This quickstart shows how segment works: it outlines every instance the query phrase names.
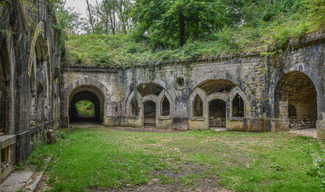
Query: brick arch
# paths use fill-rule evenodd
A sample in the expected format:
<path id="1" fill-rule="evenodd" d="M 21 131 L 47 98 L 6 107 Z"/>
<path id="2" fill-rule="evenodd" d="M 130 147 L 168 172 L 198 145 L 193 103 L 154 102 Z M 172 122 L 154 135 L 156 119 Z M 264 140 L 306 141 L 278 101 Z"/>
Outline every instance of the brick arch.
<path id="1" fill-rule="evenodd" d="M 308 76 L 313 83 L 317 93 L 317 110 L 318 120 L 325 120 L 322 114 L 323 113 L 325 113 L 325 100 L 324 87 L 322 82 L 322 78 L 318 75 L 314 68 L 311 67 L 307 65 L 301 64 L 290 68 L 286 69 L 279 75 L 274 77 L 274 83 L 270 88 L 270 96 L 269 94 L 270 102 L 270 107 L 275 101 L 275 94 L 277 86 L 279 82 L 284 76 L 290 72 L 300 72 Z M 275 111 L 273 107 L 271 107 L 271 117 L 275 119 Z"/>
<path id="2" fill-rule="evenodd" d="M 239 79 L 237 78 L 233 78 L 232 76 L 228 75 L 225 72 L 224 76 L 218 76 L 218 78 L 212 77 L 207 76 L 202 79 L 195 80 L 189 87 L 192 91 L 193 90 L 201 85 L 206 82 L 211 81 L 227 81 L 233 83 L 237 86 L 238 86 L 245 92 L 247 96 L 250 96 L 250 92 L 245 90 L 250 90 L 250 88 L 244 83 Z"/>
<path id="3" fill-rule="evenodd" d="M 85 90 L 94 93 L 100 100 L 100 106 L 101 108 L 100 115 L 103 119 L 107 113 L 107 110 L 106 101 L 108 101 L 108 97 L 107 92 L 108 94 L 108 89 L 101 83 L 95 80 L 89 78 L 85 78 L 74 82 L 64 89 L 64 96 L 63 115 L 65 119 L 65 123 L 64 127 L 68 125 L 69 115 L 69 109 L 71 100 L 73 96 L 80 92 L 79 90 Z M 85 88 L 89 86 L 89 89 Z"/>
<path id="4" fill-rule="evenodd" d="M 218 99 L 223 101 L 226 102 L 228 96 L 226 94 L 222 93 L 212 93 L 214 94 L 210 94 L 207 98 L 207 101 L 208 103 L 213 100 Z"/>
<path id="5" fill-rule="evenodd" d="M 190 95 L 188 101 L 187 100 L 188 112 L 188 117 L 192 118 L 193 116 L 194 118 L 193 109 L 193 102 L 196 96 L 199 95 L 203 103 L 203 117 L 207 118 L 208 116 L 208 109 L 207 94 L 202 89 L 197 87 Z"/>
<path id="6" fill-rule="evenodd" d="M 175 110 L 175 104 L 174 100 L 169 93 L 165 90 L 163 90 L 158 97 L 159 107 L 159 116 L 161 116 L 162 110 L 162 105 L 163 99 L 166 97 L 167 98 L 169 102 L 170 114 L 169 116 L 172 116 L 170 117 L 174 116 Z"/>
<path id="7" fill-rule="evenodd" d="M 162 87 L 163 89 L 159 95 L 159 96 L 163 93 L 166 95 L 168 95 L 168 99 L 170 103 L 170 104 L 174 109 L 175 103 L 175 98 L 176 96 L 173 91 L 167 90 L 166 88 L 166 84 L 161 80 L 155 80 L 150 83 L 154 83 Z M 124 105 L 125 107 L 125 112 L 127 115 L 131 114 L 130 109 L 130 103 L 135 94 L 133 88 L 133 84 L 130 84 L 127 92 L 126 93 L 126 97 Z M 141 106 L 143 97 L 138 92 L 137 96 L 139 107 Z M 137 86 L 141 85 L 139 84 L 147 83 L 146 81 L 142 80 L 137 83 Z"/>
<path id="8" fill-rule="evenodd" d="M 131 103 L 135 93 L 133 92 L 135 91 L 131 92 L 130 96 L 129 94 L 128 97 L 126 98 L 125 109 L 126 107 L 125 111 L 127 116 L 132 116 L 132 110 Z M 136 100 L 137 98 L 138 107 L 141 107 L 141 99 L 142 99 L 141 95 L 138 94 Z M 139 110 L 139 112 L 138 116 L 142 115 L 141 114 L 141 110 Z"/>
<path id="9" fill-rule="evenodd" d="M 232 117 L 232 112 L 233 108 L 232 104 L 235 96 L 238 95 L 243 99 L 244 103 L 244 117 L 246 118 L 250 118 L 251 116 L 251 110 L 250 103 L 245 93 L 237 86 L 229 93 L 226 104 L 230 109 L 227 113 L 227 117 Z"/>

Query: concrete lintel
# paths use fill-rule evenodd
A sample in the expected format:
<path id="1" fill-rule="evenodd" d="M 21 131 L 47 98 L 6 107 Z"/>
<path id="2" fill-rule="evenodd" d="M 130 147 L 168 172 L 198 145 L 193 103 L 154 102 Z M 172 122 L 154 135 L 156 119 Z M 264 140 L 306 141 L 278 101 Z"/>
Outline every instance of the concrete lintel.
<path id="1" fill-rule="evenodd" d="M 5 136 L 0 136 L 0 149 L 3 149 L 16 143 L 16 136 L 14 135 L 3 135 Z"/>

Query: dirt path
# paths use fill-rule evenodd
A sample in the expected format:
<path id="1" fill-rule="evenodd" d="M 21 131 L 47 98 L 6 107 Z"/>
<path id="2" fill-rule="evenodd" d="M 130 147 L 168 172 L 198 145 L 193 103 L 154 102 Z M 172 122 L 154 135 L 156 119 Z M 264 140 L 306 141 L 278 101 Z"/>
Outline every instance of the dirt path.
<path id="1" fill-rule="evenodd" d="M 317 129 L 315 128 L 310 128 L 312 129 L 308 129 L 292 130 L 288 132 L 292 133 L 297 134 L 297 135 L 310 137 L 317 138 Z"/>

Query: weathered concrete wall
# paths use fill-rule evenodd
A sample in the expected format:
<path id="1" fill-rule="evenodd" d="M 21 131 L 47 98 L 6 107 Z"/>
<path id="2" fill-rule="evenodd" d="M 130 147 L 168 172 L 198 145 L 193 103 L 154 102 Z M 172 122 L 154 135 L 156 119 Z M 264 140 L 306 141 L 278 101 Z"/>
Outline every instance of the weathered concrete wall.
<path id="1" fill-rule="evenodd" d="M 40 140 L 45 138 L 47 129 L 51 128 L 57 128 L 59 121 L 59 112 L 57 104 L 59 103 L 59 85 L 57 69 L 60 63 L 58 55 L 57 33 L 52 27 L 56 20 L 55 15 L 49 1 L 45 0 L 35 1 L 29 1 L 27 6 L 26 1 L 12 0 L 6 1 L 4 6 L 0 7 L 0 13 L 1 17 L 0 26 L 0 68 L 4 69 L 0 74 L 1 101 L 0 106 L 0 118 L 1 122 L 0 133 L 1 166 L 0 173 L 0 181 L 6 177 L 13 169 L 15 164 L 23 161 L 27 159 L 34 144 L 36 139 Z"/>
<path id="2" fill-rule="evenodd" d="M 64 114 L 62 124 L 68 127 L 69 115 L 69 98 L 73 89 L 81 85 L 83 81 L 87 81 L 89 86 L 102 86 L 101 90 L 105 95 L 103 123 L 108 126 L 129 126 L 142 127 L 151 119 L 145 120 L 146 116 L 155 118 L 154 124 L 159 128 L 165 129 L 169 128 L 182 130 L 195 129 L 206 129 L 214 119 L 210 115 L 209 106 L 211 102 L 217 99 L 224 102 L 226 111 L 225 118 L 227 130 L 252 131 L 284 131 L 297 125 L 304 127 L 317 126 L 319 138 L 324 138 L 325 132 L 325 101 L 324 97 L 325 77 L 325 35 L 321 33 L 311 35 L 297 42 L 291 42 L 284 54 L 273 57 L 266 57 L 256 54 L 233 57 L 203 59 L 189 63 L 167 63 L 160 69 L 156 69 L 154 79 L 149 81 L 151 75 L 147 66 L 138 66 L 133 69 L 120 70 L 80 66 L 63 66 L 61 71 L 62 75 L 61 86 L 62 93 L 61 97 L 65 102 L 61 109 Z M 143 105 L 148 101 L 153 101 L 156 105 L 156 109 L 147 115 Z M 169 112 L 167 116 L 163 115 L 164 107 L 162 103 L 166 97 L 169 102 Z M 289 104 L 292 111 L 289 118 Z M 198 96 L 199 102 L 194 104 Z"/>

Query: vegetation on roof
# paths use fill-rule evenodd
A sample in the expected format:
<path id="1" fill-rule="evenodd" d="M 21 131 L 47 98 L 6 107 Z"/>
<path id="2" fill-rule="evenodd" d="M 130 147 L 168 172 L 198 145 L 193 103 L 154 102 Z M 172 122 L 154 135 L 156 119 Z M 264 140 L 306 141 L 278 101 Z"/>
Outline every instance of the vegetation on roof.
<path id="1" fill-rule="evenodd" d="M 115 35 L 111 35 L 109 31 L 98 30 L 81 35 L 69 35 L 66 44 L 66 63 L 75 64 L 100 65 L 114 67 L 122 67 L 141 64 L 158 64 L 176 61 L 191 61 L 199 58 L 216 57 L 227 55 L 255 53 L 265 55 L 276 55 L 284 51 L 290 39 L 298 40 L 307 34 L 324 29 L 325 25 L 325 0 L 282 0 L 274 1 L 270 0 L 260 1 L 253 0 L 247 1 L 228 0 L 200 1 L 171 1 L 167 4 L 160 0 L 155 0 L 149 5 L 146 0 L 138 0 L 132 6 L 128 16 L 129 20 L 134 24 L 127 34 L 123 31 L 117 34 L 118 30 L 115 31 Z M 181 32 L 180 16 L 176 14 L 181 12 L 185 18 L 185 33 Z M 214 12 L 210 9 L 216 6 L 222 8 Z M 150 9 L 157 11 L 148 11 Z"/>

